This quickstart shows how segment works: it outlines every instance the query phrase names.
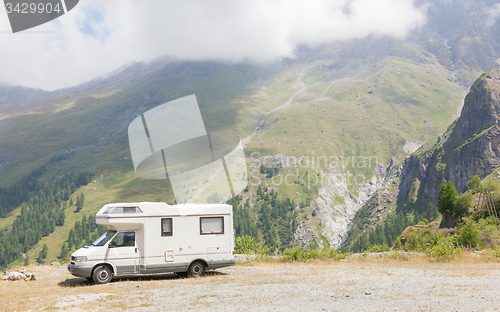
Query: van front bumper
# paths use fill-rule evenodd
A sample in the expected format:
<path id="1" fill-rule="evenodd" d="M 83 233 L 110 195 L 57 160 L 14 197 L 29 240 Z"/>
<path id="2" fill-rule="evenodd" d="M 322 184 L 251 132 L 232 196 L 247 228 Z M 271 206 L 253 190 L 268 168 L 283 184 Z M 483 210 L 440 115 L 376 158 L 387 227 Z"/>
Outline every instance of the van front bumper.
<path id="1" fill-rule="evenodd" d="M 88 278 L 91 277 L 93 266 L 82 266 L 78 265 L 70 264 L 68 266 L 68 270 L 71 274 L 75 276 Z"/>

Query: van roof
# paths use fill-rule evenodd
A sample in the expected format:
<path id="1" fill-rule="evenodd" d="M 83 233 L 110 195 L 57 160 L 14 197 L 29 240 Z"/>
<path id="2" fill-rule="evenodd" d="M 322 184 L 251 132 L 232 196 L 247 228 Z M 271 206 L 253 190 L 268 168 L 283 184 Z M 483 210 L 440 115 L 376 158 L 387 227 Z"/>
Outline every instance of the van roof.
<path id="1" fill-rule="evenodd" d="M 232 214 L 232 206 L 223 203 L 219 204 L 187 204 L 169 205 L 164 202 L 139 202 L 137 203 L 113 203 L 104 205 L 96 215 L 96 218 L 122 218 L 124 217 L 173 216 L 202 215 L 225 214 Z"/>

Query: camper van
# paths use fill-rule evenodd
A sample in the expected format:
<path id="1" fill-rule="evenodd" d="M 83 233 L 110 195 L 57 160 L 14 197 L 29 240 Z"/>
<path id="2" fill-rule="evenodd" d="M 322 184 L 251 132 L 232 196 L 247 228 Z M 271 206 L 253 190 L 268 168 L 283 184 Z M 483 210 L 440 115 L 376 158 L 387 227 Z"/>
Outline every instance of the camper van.
<path id="1" fill-rule="evenodd" d="M 107 283 L 115 276 L 141 274 L 149 274 L 173 272 L 194 277 L 202 276 L 206 270 L 210 270 L 235 265 L 234 252 L 234 237 L 232 213 L 232 206 L 225 204 L 197 204 L 169 205 L 165 203 L 143 203 L 106 204 L 96 215 L 96 223 L 107 227 L 107 231 L 91 245 L 81 248 L 72 254 L 68 268 L 69 272 L 75 276 L 84 277 L 99 284 Z"/>

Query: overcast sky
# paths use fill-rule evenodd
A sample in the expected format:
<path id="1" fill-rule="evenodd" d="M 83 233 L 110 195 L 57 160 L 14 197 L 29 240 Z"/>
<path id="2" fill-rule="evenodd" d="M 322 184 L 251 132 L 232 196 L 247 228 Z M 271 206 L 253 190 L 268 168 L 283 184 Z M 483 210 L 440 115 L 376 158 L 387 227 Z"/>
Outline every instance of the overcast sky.
<path id="1" fill-rule="evenodd" d="M 425 23 L 425 11 L 414 6 L 412 0 L 361 0 L 259 1 L 220 1 L 198 0 L 187 1 L 145 0 L 81 0 L 76 7 L 60 18 L 23 32 L 12 34 L 4 5 L 0 9 L 0 82 L 4 82 L 50 90 L 75 85 L 116 69 L 131 61 L 151 60 L 160 56 L 169 55 L 180 59 L 236 61 L 249 60 L 260 62 L 286 56 L 293 56 L 293 50 L 299 44 L 315 45 L 324 42 L 364 37 L 370 34 L 403 37 L 408 31 Z"/>

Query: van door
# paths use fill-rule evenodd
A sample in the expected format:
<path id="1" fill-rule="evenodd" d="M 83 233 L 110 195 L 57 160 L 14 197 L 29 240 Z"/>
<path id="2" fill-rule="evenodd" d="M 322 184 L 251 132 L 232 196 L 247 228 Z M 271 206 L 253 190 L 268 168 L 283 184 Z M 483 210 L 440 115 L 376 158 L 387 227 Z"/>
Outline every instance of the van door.
<path id="1" fill-rule="evenodd" d="M 225 260 L 229 259 L 229 250 L 228 246 L 212 246 L 207 248 L 207 257 L 209 261 Z"/>
<path id="2" fill-rule="evenodd" d="M 107 261 L 112 263 L 115 267 L 117 271 L 116 274 L 118 275 L 131 274 L 139 273 L 139 255 L 135 232 L 119 232 L 108 244 Z"/>

